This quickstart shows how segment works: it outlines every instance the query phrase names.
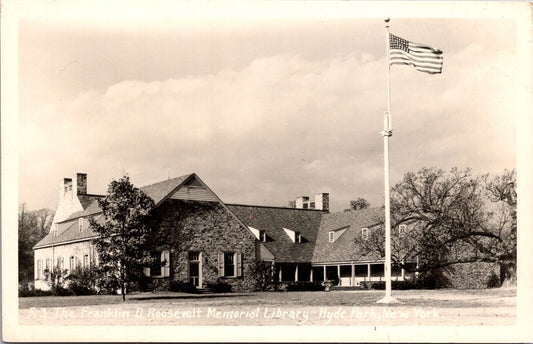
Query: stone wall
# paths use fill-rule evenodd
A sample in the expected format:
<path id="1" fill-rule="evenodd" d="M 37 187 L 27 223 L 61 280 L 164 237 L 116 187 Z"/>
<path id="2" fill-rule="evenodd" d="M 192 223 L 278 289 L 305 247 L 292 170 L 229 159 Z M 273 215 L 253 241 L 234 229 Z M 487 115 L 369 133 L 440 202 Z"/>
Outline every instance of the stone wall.
<path id="1" fill-rule="evenodd" d="M 499 287 L 500 281 L 500 270 L 498 264 L 492 263 L 477 262 L 475 263 L 457 264 L 444 272 L 444 275 L 452 288 L 461 289 L 478 289 L 494 287 Z"/>
<path id="2" fill-rule="evenodd" d="M 255 281 L 249 271 L 256 259 L 256 252 L 255 237 L 248 229 L 244 227 L 220 203 L 177 200 L 168 199 L 156 209 L 156 224 L 163 242 L 163 248 L 170 250 L 170 280 L 189 282 L 189 251 L 201 252 L 201 272 L 202 287 L 219 282 L 230 284 L 233 292 L 252 291 L 255 287 Z M 219 256 L 220 252 L 235 252 L 240 253 L 242 260 L 242 277 L 221 277 L 219 271 Z M 160 280 L 158 284 L 163 284 Z"/>

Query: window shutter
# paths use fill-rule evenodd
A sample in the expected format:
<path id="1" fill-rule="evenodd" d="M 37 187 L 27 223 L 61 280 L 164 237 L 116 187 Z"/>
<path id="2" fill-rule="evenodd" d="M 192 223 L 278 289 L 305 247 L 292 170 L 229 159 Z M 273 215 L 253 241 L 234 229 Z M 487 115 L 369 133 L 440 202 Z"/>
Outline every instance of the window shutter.
<path id="1" fill-rule="evenodd" d="M 224 254 L 223 252 L 219 252 L 218 255 L 218 275 L 219 277 L 224 276 Z"/>
<path id="2" fill-rule="evenodd" d="M 164 261 L 164 265 L 162 267 L 162 274 L 164 277 L 168 277 L 169 276 L 170 266 L 170 262 L 169 251 L 163 251 L 162 254 L 162 261 Z"/>
<path id="3" fill-rule="evenodd" d="M 150 267 L 144 267 L 143 270 L 144 275 L 148 277 L 150 277 L 151 271 L 150 272 Z M 149 251 L 143 251 L 143 256 L 149 256 Z"/>
<path id="4" fill-rule="evenodd" d="M 236 265 L 235 263 L 236 271 L 235 276 L 240 277 L 238 276 L 242 276 L 242 257 L 240 252 L 236 252 L 235 255 Z"/>

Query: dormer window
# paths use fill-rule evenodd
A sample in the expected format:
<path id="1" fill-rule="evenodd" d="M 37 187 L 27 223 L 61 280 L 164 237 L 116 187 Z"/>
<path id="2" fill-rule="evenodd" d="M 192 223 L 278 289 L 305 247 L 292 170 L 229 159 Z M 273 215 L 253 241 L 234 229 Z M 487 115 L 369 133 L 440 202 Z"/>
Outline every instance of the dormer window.
<path id="1" fill-rule="evenodd" d="M 364 240 L 368 240 L 368 228 L 362 228 L 362 239 Z"/>
<path id="2" fill-rule="evenodd" d="M 54 236 L 56 236 L 57 238 L 58 232 L 58 225 L 56 222 L 53 226 L 53 230 Z"/>
<path id="3" fill-rule="evenodd" d="M 84 220 L 83 218 L 79 218 L 78 221 L 78 225 L 80 233 L 83 229 Z"/>
<path id="4" fill-rule="evenodd" d="M 266 236 L 266 232 L 264 231 L 260 231 L 259 235 L 259 239 L 261 242 L 265 242 L 267 241 L 266 238 L 267 238 Z"/>
<path id="5" fill-rule="evenodd" d="M 334 231 L 330 231 L 329 234 L 329 242 L 334 242 L 334 238 L 335 234 L 334 236 Z"/>
<path id="6" fill-rule="evenodd" d="M 284 228 L 283 229 L 293 243 L 300 243 L 302 242 L 302 238 L 301 233 L 290 229 Z"/>
<path id="7" fill-rule="evenodd" d="M 399 236 L 402 237 L 405 235 L 407 229 L 407 225 L 403 224 L 401 224 L 400 226 L 399 224 L 398 230 Z"/>

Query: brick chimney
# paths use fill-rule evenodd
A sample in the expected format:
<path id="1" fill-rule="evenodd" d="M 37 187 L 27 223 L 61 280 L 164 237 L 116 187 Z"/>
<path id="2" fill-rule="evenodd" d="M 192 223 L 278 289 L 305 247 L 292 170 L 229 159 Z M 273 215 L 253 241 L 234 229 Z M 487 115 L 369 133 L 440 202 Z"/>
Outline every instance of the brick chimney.
<path id="1" fill-rule="evenodd" d="M 329 193 L 320 193 L 315 195 L 315 209 L 320 210 L 329 211 Z"/>
<path id="2" fill-rule="evenodd" d="M 302 197 L 297 197 L 295 201 L 295 207 L 298 209 L 306 209 L 308 208 L 309 198 L 308 196 L 300 196 Z"/>
<path id="3" fill-rule="evenodd" d="M 83 195 L 87 194 L 87 174 L 85 173 L 77 173 L 76 178 L 75 188 L 77 193 L 77 195 Z"/>

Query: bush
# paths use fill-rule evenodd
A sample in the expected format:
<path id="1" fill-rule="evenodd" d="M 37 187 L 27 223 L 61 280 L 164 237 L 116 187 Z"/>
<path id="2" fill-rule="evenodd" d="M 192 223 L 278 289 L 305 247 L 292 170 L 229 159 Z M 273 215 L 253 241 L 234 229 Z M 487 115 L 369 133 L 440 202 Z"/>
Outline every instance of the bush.
<path id="1" fill-rule="evenodd" d="M 316 281 L 311 282 L 309 281 L 301 281 L 297 282 L 288 282 L 286 290 L 289 291 L 324 291 L 325 287 L 322 282 Z"/>
<path id="2" fill-rule="evenodd" d="M 170 291 L 175 292 L 194 293 L 198 293 L 197 289 L 192 283 L 180 281 L 171 281 L 170 284 L 170 288 L 169 286 Z"/>
<path id="3" fill-rule="evenodd" d="M 273 267 L 271 263 L 261 262 L 256 262 L 249 265 L 249 274 L 255 282 L 255 289 L 259 291 L 268 291 L 274 289 L 273 280 Z"/>
<path id="4" fill-rule="evenodd" d="M 213 283 L 207 284 L 206 288 L 215 293 L 230 293 L 232 288 L 231 285 L 219 279 L 216 283 Z"/>
<path id="5" fill-rule="evenodd" d="M 438 284 L 432 276 L 429 276 L 425 278 L 419 278 L 407 279 L 403 281 L 391 281 L 391 288 L 395 290 L 423 289 L 436 289 Z M 385 281 L 370 282 L 361 282 L 360 285 L 364 288 L 368 289 L 381 290 L 385 290 Z"/>
<path id="6" fill-rule="evenodd" d="M 46 283 L 50 286 L 51 295 L 62 296 L 70 295 L 72 294 L 69 290 L 65 288 L 65 282 L 67 271 L 66 269 L 61 269 L 57 266 L 51 270 L 47 269 L 44 270 L 44 275 Z"/>
<path id="7" fill-rule="evenodd" d="M 53 291 L 51 290 L 43 290 L 39 289 L 31 288 L 26 284 L 19 284 L 18 295 L 20 297 L 29 297 L 46 296 L 50 296 L 55 295 Z"/>
<path id="8" fill-rule="evenodd" d="M 78 267 L 71 271 L 70 275 L 66 277 L 67 285 L 68 290 L 74 295 L 93 295 L 98 293 L 98 282 L 100 278 L 100 274 L 96 266 L 92 265 L 86 268 Z"/>

